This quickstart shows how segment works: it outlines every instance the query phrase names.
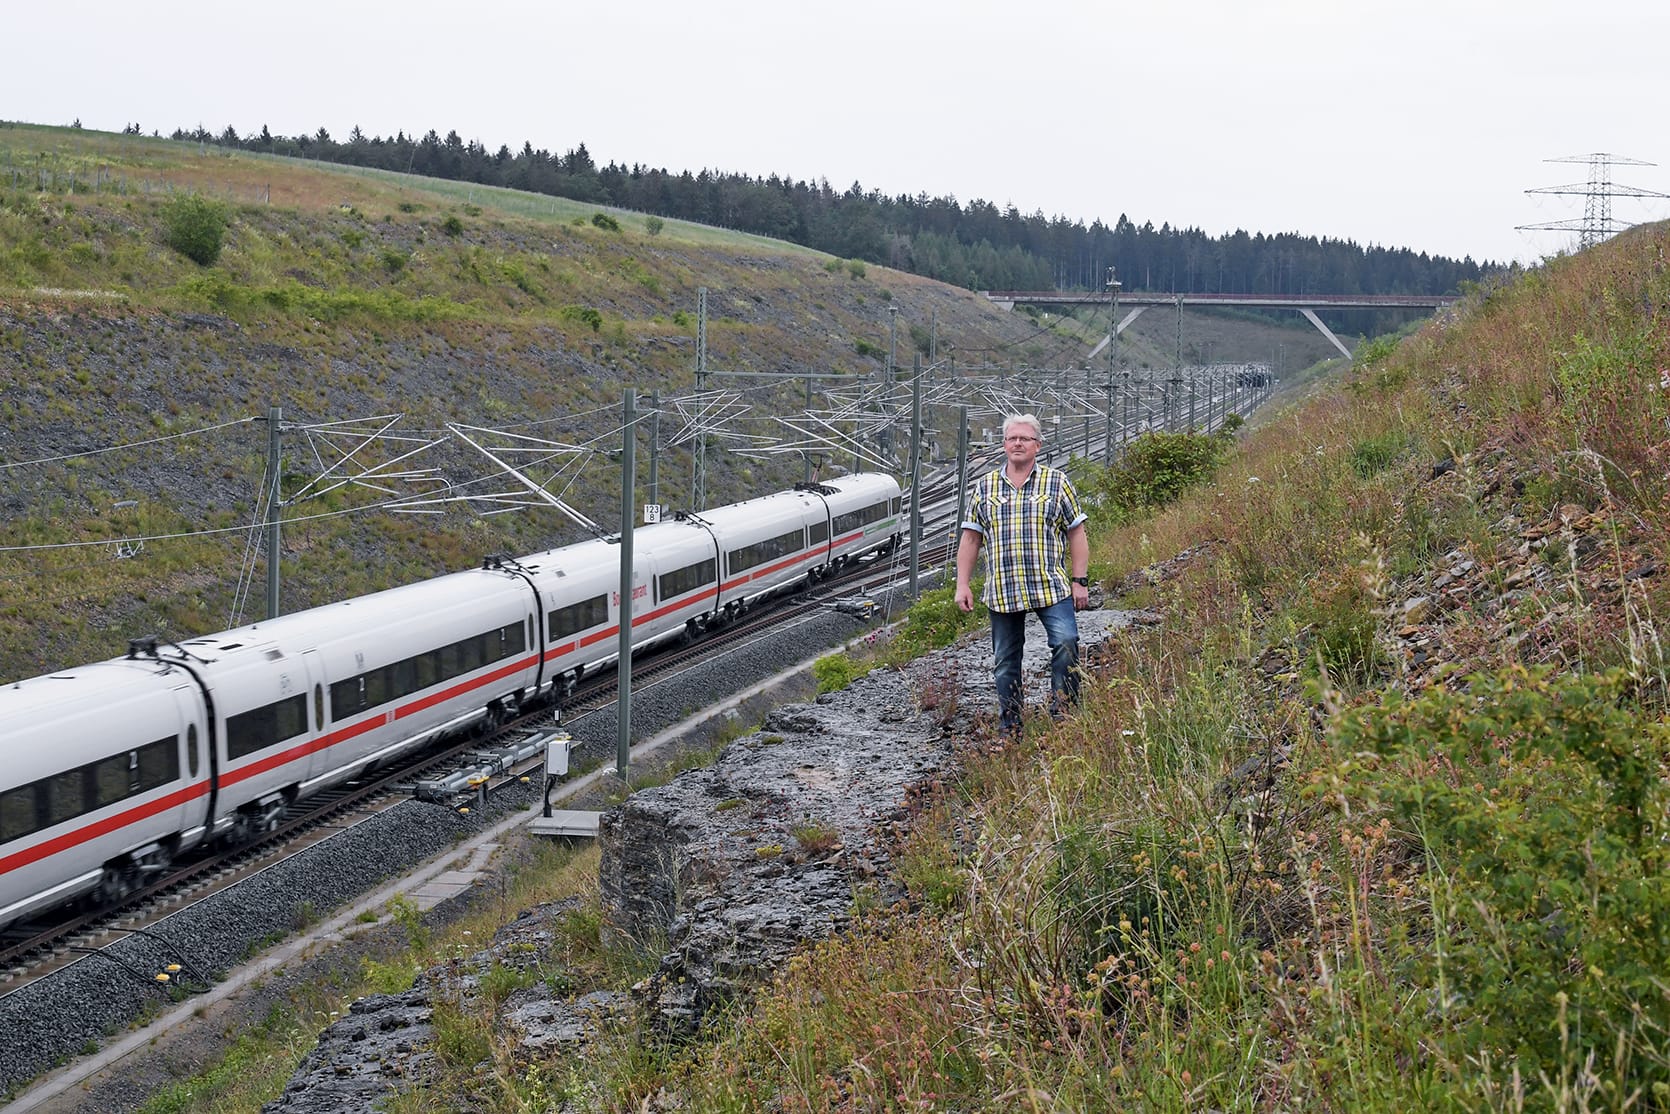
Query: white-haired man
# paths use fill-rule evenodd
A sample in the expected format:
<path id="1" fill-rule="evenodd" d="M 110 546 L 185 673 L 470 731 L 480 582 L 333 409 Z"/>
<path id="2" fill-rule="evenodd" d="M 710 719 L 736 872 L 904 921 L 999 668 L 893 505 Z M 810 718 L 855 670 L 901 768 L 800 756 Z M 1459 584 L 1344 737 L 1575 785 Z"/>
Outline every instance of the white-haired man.
<path id="1" fill-rule="evenodd" d="M 1077 610 L 1088 606 L 1088 541 L 1084 513 L 1070 481 L 1063 472 L 1038 463 L 1042 426 L 1033 414 L 1008 415 L 1003 424 L 1005 464 L 975 482 L 958 549 L 955 601 L 966 612 L 975 607 L 970 582 L 982 546 L 986 552 L 986 576 L 982 598 L 990 613 L 1001 729 L 1009 735 L 1020 731 L 1024 701 L 1020 674 L 1027 613 L 1040 616 L 1051 648 L 1051 713 L 1058 716 L 1079 697 Z"/>

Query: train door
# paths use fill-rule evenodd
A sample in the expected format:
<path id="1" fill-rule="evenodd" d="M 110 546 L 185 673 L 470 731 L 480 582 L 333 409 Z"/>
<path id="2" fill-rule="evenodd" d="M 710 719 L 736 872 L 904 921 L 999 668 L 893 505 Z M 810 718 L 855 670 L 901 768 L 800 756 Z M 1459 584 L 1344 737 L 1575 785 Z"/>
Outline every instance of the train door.
<path id="1" fill-rule="evenodd" d="M 193 791 L 185 795 L 178 822 L 182 850 L 199 842 L 207 832 L 214 805 L 214 760 L 207 729 L 209 715 L 201 689 L 196 683 L 182 683 L 172 687 L 171 693 L 179 726 L 179 779 Z"/>
<path id="2" fill-rule="evenodd" d="M 308 738 L 317 741 L 326 731 L 326 693 L 328 680 L 323 660 L 318 648 L 307 648 L 302 651 L 300 656 L 304 683 L 306 687 L 307 728 Z M 309 762 L 308 777 L 315 777 L 321 772 L 319 767 L 328 762 L 329 756 L 321 746 L 313 751 L 313 761 Z"/>

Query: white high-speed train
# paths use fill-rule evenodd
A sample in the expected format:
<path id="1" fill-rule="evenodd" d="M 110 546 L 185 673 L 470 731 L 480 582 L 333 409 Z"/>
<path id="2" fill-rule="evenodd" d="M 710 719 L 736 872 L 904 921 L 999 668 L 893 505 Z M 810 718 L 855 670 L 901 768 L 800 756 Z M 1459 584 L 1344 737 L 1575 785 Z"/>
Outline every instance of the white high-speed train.
<path id="1" fill-rule="evenodd" d="M 592 540 L 517 558 L 489 558 L 483 566 L 181 642 L 135 641 L 125 656 L 0 687 L 0 928 L 74 899 L 117 899 L 199 843 L 243 841 L 273 827 L 286 805 L 448 734 L 566 692 L 582 674 L 615 660 L 619 643 L 619 542 Z M 760 597 L 825 575 L 849 560 L 894 547 L 901 532 L 899 483 L 889 475 L 855 474 L 677 518 L 633 531 L 633 646 L 688 635 L 723 622 Z"/>

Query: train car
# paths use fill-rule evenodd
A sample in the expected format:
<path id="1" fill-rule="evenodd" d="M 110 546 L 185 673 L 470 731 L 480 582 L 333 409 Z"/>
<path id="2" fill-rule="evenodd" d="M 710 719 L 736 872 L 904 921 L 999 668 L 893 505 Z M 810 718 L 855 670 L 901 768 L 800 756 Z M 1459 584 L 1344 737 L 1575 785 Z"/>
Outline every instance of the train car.
<path id="1" fill-rule="evenodd" d="M 649 591 L 635 603 L 633 621 L 635 646 L 648 645 L 671 638 L 689 639 L 714 621 L 720 613 L 718 582 L 721 548 L 709 531 L 687 517 L 643 527 L 634 533 L 635 567 L 645 580 Z"/>
<path id="2" fill-rule="evenodd" d="M 519 558 L 514 563 L 534 588 L 540 611 L 536 629 L 541 638 L 542 665 L 547 686 L 556 689 L 559 697 L 585 674 L 614 660 L 618 651 L 620 550 L 618 542 L 600 538 Z"/>
<path id="3" fill-rule="evenodd" d="M 817 485 L 823 492 L 830 519 L 829 531 L 830 539 L 826 563 L 832 567 L 847 563 L 868 553 L 890 551 L 903 533 L 901 488 L 893 476 L 876 473 L 860 473 L 828 480 Z"/>
<path id="4" fill-rule="evenodd" d="M 162 657 L 193 673 L 213 696 L 213 751 L 217 784 L 214 833 L 238 842 L 271 828 L 285 807 L 297 799 L 365 772 L 427 743 L 506 709 L 540 686 L 533 592 L 522 577 L 500 569 L 480 569 L 440 577 L 194 639 L 161 651 Z"/>
<path id="5" fill-rule="evenodd" d="M 799 489 L 765 496 L 707 511 L 694 518 L 714 539 L 719 566 L 719 585 L 717 603 L 721 613 L 733 614 L 746 608 L 754 601 L 807 578 L 811 569 L 821 569 L 826 562 L 827 544 L 813 541 L 818 528 L 826 530 L 827 512 L 822 496 L 811 490 Z"/>
<path id="6" fill-rule="evenodd" d="M 288 804 L 540 696 L 561 696 L 578 677 L 615 660 L 619 647 L 619 540 L 600 539 L 517 558 L 491 558 L 485 566 L 173 644 L 144 640 L 122 658 L 12 684 L 0 696 L 0 926 L 79 897 L 117 898 L 186 850 L 211 839 L 239 842 L 271 828 Z M 899 533 L 899 486 L 890 476 L 856 475 L 694 514 L 634 531 L 633 647 L 685 636 L 727 620 L 753 601 L 895 544 Z"/>
<path id="7" fill-rule="evenodd" d="M 0 689 L 0 739 L 4 739 L 4 789 L 0 791 L 0 927 L 86 895 L 108 901 L 127 894 L 206 836 L 212 805 L 206 709 L 199 686 L 189 675 L 161 662 L 115 659 L 18 682 Z"/>

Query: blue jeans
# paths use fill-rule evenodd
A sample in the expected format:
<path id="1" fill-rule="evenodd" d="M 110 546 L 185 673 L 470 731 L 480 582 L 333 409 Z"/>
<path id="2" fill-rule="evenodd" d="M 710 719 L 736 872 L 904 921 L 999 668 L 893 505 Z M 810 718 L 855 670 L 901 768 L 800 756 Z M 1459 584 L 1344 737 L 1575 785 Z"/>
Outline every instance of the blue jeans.
<path id="1" fill-rule="evenodd" d="M 1021 675 L 1027 611 L 1013 612 L 990 611 L 996 682 L 1002 730 L 1013 732 L 1020 728 L 1024 700 Z M 1043 623 L 1051 650 L 1051 715 L 1059 714 L 1079 700 L 1078 633 L 1073 599 L 1069 596 L 1047 607 L 1033 609 Z"/>

